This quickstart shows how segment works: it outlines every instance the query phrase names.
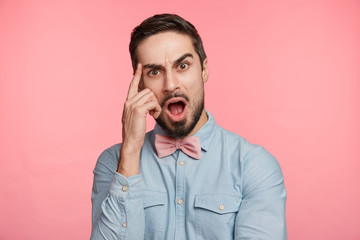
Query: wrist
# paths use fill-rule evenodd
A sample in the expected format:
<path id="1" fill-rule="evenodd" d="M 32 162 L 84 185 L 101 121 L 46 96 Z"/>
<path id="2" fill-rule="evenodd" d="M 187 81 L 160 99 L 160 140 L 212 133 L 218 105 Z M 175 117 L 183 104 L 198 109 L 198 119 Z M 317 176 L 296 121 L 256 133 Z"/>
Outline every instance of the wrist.
<path id="1" fill-rule="evenodd" d="M 128 178 L 129 177 L 140 174 L 139 168 L 140 154 L 141 148 L 140 150 L 131 148 L 132 147 L 127 147 L 126 145 L 122 145 L 120 152 L 118 167 L 117 172 Z"/>
<path id="2" fill-rule="evenodd" d="M 120 165 L 119 164 L 117 171 L 119 173 L 125 177 L 128 178 L 135 175 L 139 175 L 140 173 L 139 169 L 137 168 L 132 169 L 126 168 L 124 168 Z"/>
<path id="3" fill-rule="evenodd" d="M 120 153 L 124 155 L 125 157 L 128 156 L 135 156 L 139 157 L 140 156 L 141 148 L 142 150 L 142 145 L 135 144 L 125 140 L 121 145 Z"/>

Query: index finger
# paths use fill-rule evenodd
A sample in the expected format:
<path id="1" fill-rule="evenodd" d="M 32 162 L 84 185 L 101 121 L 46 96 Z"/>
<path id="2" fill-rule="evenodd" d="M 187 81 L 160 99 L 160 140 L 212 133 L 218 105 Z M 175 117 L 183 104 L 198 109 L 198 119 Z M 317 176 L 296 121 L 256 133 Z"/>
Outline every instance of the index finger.
<path id="1" fill-rule="evenodd" d="M 138 92 L 139 83 L 141 78 L 142 72 L 142 66 L 139 62 L 137 65 L 137 67 L 135 73 L 129 87 L 127 98 L 128 99 L 129 99 L 136 95 Z"/>

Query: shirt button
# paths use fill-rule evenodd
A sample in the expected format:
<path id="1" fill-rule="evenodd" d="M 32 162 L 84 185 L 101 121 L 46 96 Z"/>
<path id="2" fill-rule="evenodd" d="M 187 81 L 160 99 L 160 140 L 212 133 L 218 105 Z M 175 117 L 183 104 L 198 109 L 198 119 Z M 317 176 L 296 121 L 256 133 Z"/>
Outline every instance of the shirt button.
<path id="1" fill-rule="evenodd" d="M 125 228 L 127 227 L 127 223 L 125 222 L 121 225 Z"/>
<path id="2" fill-rule="evenodd" d="M 122 188 L 122 191 L 125 192 L 129 189 L 128 188 L 125 184 Z"/>
<path id="3" fill-rule="evenodd" d="M 179 164 L 181 166 L 185 165 L 184 164 L 184 161 L 180 161 Z"/>
<path id="4" fill-rule="evenodd" d="M 178 199 L 177 202 L 180 206 L 183 202 L 183 200 L 182 199 Z"/>
<path id="5" fill-rule="evenodd" d="M 220 206 L 219 204 L 219 209 L 222 210 L 224 210 L 225 206 L 221 204 Z"/>

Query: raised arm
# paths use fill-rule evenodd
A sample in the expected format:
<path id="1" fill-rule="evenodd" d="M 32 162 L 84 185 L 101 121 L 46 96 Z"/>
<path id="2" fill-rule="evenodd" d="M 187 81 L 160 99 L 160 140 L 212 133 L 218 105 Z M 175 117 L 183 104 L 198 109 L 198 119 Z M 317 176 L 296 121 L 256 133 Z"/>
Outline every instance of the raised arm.
<path id="1" fill-rule="evenodd" d="M 142 66 L 139 64 L 131 82 L 124 107 L 122 119 L 123 131 L 122 129 L 123 142 L 120 148 L 120 152 L 114 152 L 114 149 L 108 149 L 101 154 L 96 165 L 94 172 L 94 181 L 92 195 L 93 210 L 92 215 L 92 230 L 91 239 L 96 240 L 107 239 L 144 239 L 144 224 L 143 193 L 142 178 L 139 171 L 140 154 L 144 141 L 146 129 L 146 117 L 149 112 L 156 119 L 161 112 L 161 108 L 155 96 L 149 89 L 139 90 L 139 83 L 141 79 L 142 71 Z"/>

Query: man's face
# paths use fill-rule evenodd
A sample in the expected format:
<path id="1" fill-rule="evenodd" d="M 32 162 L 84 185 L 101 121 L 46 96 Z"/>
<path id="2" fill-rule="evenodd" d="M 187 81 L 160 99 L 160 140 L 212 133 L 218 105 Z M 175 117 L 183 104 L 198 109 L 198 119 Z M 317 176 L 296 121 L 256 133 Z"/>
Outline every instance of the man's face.
<path id="1" fill-rule="evenodd" d="M 208 78 L 207 60 L 204 60 L 202 71 L 199 57 L 194 48 L 190 37 L 186 35 L 170 31 L 156 34 L 142 41 L 137 48 L 137 54 L 139 61 L 143 67 L 142 79 L 140 84 L 140 88 L 148 88 L 154 93 L 162 109 L 160 116 L 156 119 L 157 123 L 172 137 L 184 137 L 195 132 L 208 120 L 204 108 L 204 83 Z"/>

